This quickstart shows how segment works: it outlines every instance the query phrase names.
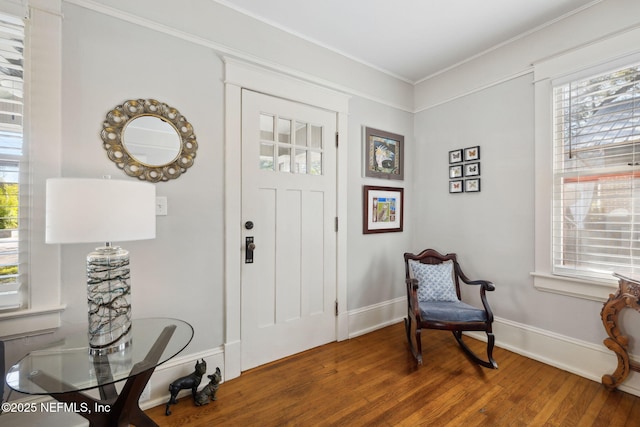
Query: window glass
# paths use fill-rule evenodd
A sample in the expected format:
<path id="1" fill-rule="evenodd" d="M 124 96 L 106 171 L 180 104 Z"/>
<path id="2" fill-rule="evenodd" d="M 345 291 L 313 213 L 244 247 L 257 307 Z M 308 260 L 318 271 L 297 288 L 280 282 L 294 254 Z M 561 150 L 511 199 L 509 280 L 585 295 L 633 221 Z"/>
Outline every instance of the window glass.
<path id="1" fill-rule="evenodd" d="M 25 290 L 21 290 L 19 248 L 19 226 L 24 225 L 19 222 L 20 171 L 23 160 L 23 80 L 24 26 L 21 20 L 0 14 L 0 311 L 21 308 L 25 304 L 23 296 Z"/>
<path id="2" fill-rule="evenodd" d="M 634 66 L 567 83 L 554 88 L 554 165 L 553 214 L 553 269 L 555 273 L 591 277 L 611 277 L 611 273 L 634 273 L 640 263 L 640 165 L 640 64 Z"/>

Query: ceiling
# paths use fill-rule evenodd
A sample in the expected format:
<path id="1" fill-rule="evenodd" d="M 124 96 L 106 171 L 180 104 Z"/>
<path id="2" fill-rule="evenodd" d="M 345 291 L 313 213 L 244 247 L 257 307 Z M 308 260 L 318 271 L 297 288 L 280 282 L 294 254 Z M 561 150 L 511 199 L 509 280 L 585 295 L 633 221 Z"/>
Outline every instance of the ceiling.
<path id="1" fill-rule="evenodd" d="M 288 32 L 412 83 L 419 81 L 568 15 L 605 0 L 374 0 L 214 0 L 222 4 Z"/>

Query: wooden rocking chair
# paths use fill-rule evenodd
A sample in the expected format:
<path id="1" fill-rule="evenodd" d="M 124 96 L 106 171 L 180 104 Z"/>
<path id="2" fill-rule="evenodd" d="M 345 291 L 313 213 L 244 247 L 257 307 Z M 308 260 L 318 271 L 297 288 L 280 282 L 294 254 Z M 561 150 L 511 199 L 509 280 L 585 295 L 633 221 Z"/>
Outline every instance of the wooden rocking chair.
<path id="1" fill-rule="evenodd" d="M 408 316 L 405 320 L 406 333 L 410 349 L 419 364 L 422 364 L 421 332 L 423 328 L 428 329 L 450 330 L 463 350 L 473 361 L 486 368 L 496 369 L 498 366 L 492 356 L 495 340 L 492 330 L 493 314 L 486 298 L 486 291 L 492 291 L 496 288 L 491 282 L 483 280 L 469 280 L 462 271 L 457 261 L 455 253 L 443 255 L 432 249 L 427 249 L 416 255 L 409 253 L 404 254 L 408 303 Z M 485 331 L 487 335 L 487 360 L 480 359 L 463 341 L 463 331 Z M 466 285 L 478 285 L 483 308 L 477 308 L 461 301 L 460 296 L 460 279 Z M 415 327 L 415 334 L 411 333 Z"/>

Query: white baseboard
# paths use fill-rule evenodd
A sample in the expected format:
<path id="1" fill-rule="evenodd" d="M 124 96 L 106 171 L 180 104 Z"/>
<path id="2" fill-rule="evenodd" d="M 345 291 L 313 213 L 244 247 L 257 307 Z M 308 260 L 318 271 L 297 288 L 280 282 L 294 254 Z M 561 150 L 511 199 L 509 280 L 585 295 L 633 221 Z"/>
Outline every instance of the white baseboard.
<path id="1" fill-rule="evenodd" d="M 353 338 L 399 322 L 406 316 L 407 307 L 406 296 L 385 302 L 354 310 L 348 312 L 349 338 Z"/>
<path id="2" fill-rule="evenodd" d="M 603 344 L 599 345 L 562 335 L 556 333 L 500 318 L 495 318 L 493 329 L 496 339 L 496 346 L 506 349 L 524 356 L 592 380 L 600 383 L 603 375 L 613 373 L 617 366 L 617 356 Z M 618 388 L 618 389 L 640 397 L 640 374 L 631 371 L 627 378 Z M 470 336 L 486 341 L 486 335 L 482 333 L 469 333 Z M 604 329 L 603 336 L 607 336 Z"/>
<path id="3" fill-rule="evenodd" d="M 617 356 L 603 345 L 598 345 L 527 325 L 496 317 L 494 321 L 493 330 L 496 340 L 496 346 L 589 379 L 600 383 L 603 374 L 612 374 L 617 366 Z M 355 310 L 349 312 L 349 337 L 352 338 L 401 321 L 406 317 L 406 298 L 402 297 L 382 303 Z M 640 397 L 640 374 L 632 371 L 618 389 Z M 486 341 L 486 334 L 479 332 L 467 334 L 479 340 Z M 602 336 L 606 336 L 604 329 Z M 497 360 L 499 366 L 501 360 Z"/>

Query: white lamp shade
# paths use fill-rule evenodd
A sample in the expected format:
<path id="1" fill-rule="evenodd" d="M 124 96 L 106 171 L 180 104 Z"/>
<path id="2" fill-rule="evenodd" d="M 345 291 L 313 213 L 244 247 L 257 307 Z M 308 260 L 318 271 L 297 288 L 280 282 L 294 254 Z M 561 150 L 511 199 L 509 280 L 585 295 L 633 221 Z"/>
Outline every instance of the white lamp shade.
<path id="1" fill-rule="evenodd" d="M 146 182 L 102 179 L 67 178 L 53 178 L 46 181 L 46 243 L 55 243 L 115 242 L 150 239 L 155 238 L 156 227 L 155 204 L 155 185 Z"/>

